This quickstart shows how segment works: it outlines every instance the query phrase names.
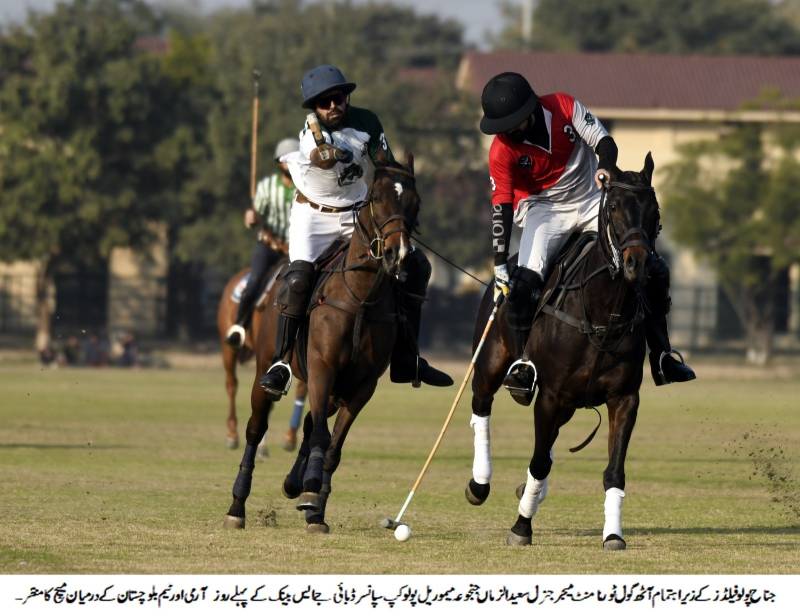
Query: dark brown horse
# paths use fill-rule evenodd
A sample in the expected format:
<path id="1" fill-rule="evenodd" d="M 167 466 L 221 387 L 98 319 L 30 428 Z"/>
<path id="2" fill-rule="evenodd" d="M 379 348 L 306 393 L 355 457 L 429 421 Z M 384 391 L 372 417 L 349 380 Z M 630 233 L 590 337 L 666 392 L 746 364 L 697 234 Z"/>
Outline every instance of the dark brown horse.
<path id="1" fill-rule="evenodd" d="M 314 294 L 306 329 L 301 328 L 296 352 L 292 360 L 293 374 L 307 374 L 309 411 L 304 421 L 302 442 L 294 465 L 284 482 L 283 491 L 288 498 L 298 498 L 297 509 L 305 511 L 308 532 L 329 532 L 324 518 L 326 503 L 331 490 L 331 478 L 339 464 L 344 441 L 353 422 L 374 393 L 379 378 L 389 365 L 397 333 L 398 319 L 395 278 L 400 271 L 401 262 L 410 248 L 409 235 L 416 222 L 419 206 L 413 171 L 413 159 L 410 155 L 406 167 L 394 163 L 377 166 L 370 192 L 363 204 L 354 210 L 355 230 L 346 249 L 344 260 L 327 267 L 329 275 Z M 267 430 L 272 403 L 255 379 L 251 396 L 252 413 L 246 429 L 246 447 L 233 489 L 233 500 L 225 520 L 225 527 L 243 528 L 245 523 L 245 502 L 250 492 L 255 448 Z M 257 344 L 258 376 L 269 367 L 274 350 L 277 311 L 272 296 L 277 292 L 273 289 L 259 331 Z M 335 413 L 337 417 L 331 434 L 327 418 Z M 302 350 L 303 334 L 307 333 L 307 351 Z"/>
<path id="2" fill-rule="evenodd" d="M 227 331 L 235 321 L 237 312 L 238 304 L 233 298 L 235 289 L 249 272 L 251 268 L 245 268 L 229 279 L 224 288 L 218 305 L 217 316 L 217 327 L 226 379 L 225 383 L 228 400 L 228 404 L 226 446 L 230 449 L 235 449 L 239 447 L 238 424 L 236 409 L 236 396 L 238 388 L 237 369 L 237 364 L 245 363 L 254 355 L 253 348 L 253 340 L 257 338 L 257 334 L 266 301 L 259 301 L 254 309 L 251 324 L 247 331 L 244 343 L 239 349 L 235 349 L 225 341 Z M 306 386 L 302 380 L 298 380 L 296 387 L 296 398 L 301 399 L 305 398 L 306 392 Z M 278 262 L 268 276 L 268 280 L 272 281 L 273 273 L 285 263 L 285 259 Z M 260 456 L 266 452 L 262 448 Z"/>
<path id="3" fill-rule="evenodd" d="M 532 538 L 532 519 L 547 491 L 547 480 L 552 464 L 551 450 L 561 427 L 571 419 L 577 408 L 607 404 L 609 421 L 608 464 L 602 477 L 606 493 L 603 544 L 606 549 L 625 549 L 620 519 L 625 485 L 624 461 L 637 414 L 645 348 L 642 323 L 647 309 L 646 266 L 659 226 L 658 204 L 651 183 L 654 164 L 649 153 L 641 173 L 614 171 L 601 200 L 597 236 L 581 238 L 569 262 L 559 259 L 549 276 L 527 344 L 527 355 L 536 366 L 539 391 L 534 406 L 535 445 L 525 484 L 518 489 L 519 515 L 508 536 L 509 545 L 530 545 Z M 478 506 L 488 497 L 491 473 L 489 438 L 489 419 L 493 399 L 513 359 L 508 341 L 513 338 L 502 309 L 475 369 L 472 400 L 475 454 L 472 479 L 465 490 L 468 501 Z M 492 306 L 491 288 L 483 299 L 475 332 L 481 333 Z"/>

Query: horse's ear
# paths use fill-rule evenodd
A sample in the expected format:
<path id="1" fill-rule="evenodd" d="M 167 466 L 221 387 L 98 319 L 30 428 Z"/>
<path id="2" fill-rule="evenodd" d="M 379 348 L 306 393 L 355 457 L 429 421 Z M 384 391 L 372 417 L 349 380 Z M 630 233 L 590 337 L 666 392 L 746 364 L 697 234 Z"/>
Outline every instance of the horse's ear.
<path id="1" fill-rule="evenodd" d="M 652 157 L 651 152 L 648 152 L 645 158 L 644 167 L 641 172 L 642 177 L 645 179 L 648 185 L 652 185 L 652 179 L 654 168 L 654 162 Z"/>
<path id="2" fill-rule="evenodd" d="M 414 158 L 413 153 L 409 151 L 407 154 L 406 159 L 406 166 L 410 171 L 413 175 L 414 171 Z"/>

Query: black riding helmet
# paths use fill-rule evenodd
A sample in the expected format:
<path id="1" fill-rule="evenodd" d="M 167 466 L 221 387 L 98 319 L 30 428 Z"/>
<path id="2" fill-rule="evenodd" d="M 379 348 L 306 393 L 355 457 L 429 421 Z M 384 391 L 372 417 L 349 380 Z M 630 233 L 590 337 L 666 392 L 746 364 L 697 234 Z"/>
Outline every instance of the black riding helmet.
<path id="1" fill-rule="evenodd" d="M 511 131 L 531 115 L 538 105 L 538 98 L 529 83 L 522 75 L 512 72 L 504 72 L 490 79 L 484 88 L 482 93 L 481 102 L 484 115 L 480 123 L 480 130 L 484 133 L 490 135 Z"/>
<path id="2" fill-rule="evenodd" d="M 348 82 L 340 69 L 331 65 L 320 65 L 306 72 L 302 79 L 301 88 L 303 99 L 302 107 L 313 109 L 315 99 L 329 91 L 334 90 L 339 90 L 346 94 L 350 94 L 356 87 L 356 83 Z"/>

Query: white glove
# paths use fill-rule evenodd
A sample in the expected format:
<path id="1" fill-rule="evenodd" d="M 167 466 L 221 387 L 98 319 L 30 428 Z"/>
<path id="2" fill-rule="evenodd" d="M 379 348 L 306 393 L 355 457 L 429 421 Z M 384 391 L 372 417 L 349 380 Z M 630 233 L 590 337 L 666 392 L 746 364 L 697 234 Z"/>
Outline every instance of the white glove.
<path id="1" fill-rule="evenodd" d="M 496 302 L 500 294 L 507 297 L 509 293 L 509 276 L 508 269 L 506 264 L 501 264 L 494 267 L 495 282 L 494 283 L 494 299 Z"/>

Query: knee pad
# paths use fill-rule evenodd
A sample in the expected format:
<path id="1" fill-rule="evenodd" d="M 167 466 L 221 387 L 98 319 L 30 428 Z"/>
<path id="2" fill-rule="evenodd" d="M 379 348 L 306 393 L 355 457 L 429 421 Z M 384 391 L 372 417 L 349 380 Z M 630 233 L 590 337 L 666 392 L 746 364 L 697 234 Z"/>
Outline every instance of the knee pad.
<path id="1" fill-rule="evenodd" d="M 511 277 L 511 287 L 508 298 L 509 306 L 506 314 L 509 325 L 515 329 L 528 329 L 531 323 L 543 289 L 544 283 L 538 273 L 524 267 L 517 267 Z"/>
<path id="2" fill-rule="evenodd" d="M 314 275 L 314 265 L 307 261 L 298 260 L 291 263 L 285 277 L 286 291 L 287 289 L 285 304 L 282 311 L 288 316 L 299 318 L 304 315 L 312 288 L 312 284 Z"/>

